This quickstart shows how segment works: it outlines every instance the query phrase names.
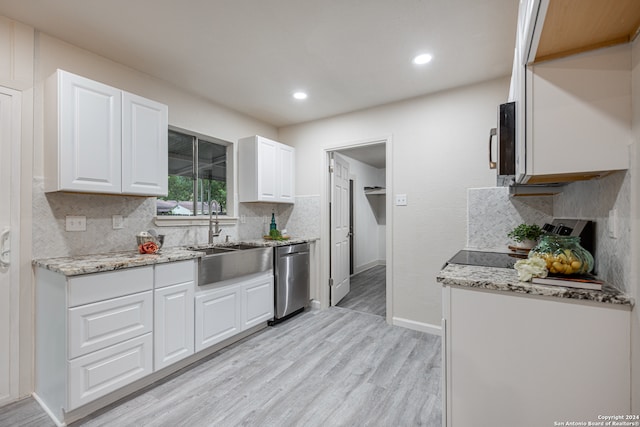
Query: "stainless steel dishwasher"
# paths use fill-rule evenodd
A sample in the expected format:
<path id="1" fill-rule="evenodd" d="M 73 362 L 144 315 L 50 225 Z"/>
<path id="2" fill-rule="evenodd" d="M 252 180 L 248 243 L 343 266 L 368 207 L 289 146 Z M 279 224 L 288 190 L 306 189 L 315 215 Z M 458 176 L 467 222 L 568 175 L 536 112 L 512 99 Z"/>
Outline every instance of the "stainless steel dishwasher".
<path id="1" fill-rule="evenodd" d="M 309 242 L 291 245 L 275 247 L 274 258 L 274 304 L 275 308 L 274 323 L 290 317 L 303 310 L 309 304 L 310 272 Z"/>

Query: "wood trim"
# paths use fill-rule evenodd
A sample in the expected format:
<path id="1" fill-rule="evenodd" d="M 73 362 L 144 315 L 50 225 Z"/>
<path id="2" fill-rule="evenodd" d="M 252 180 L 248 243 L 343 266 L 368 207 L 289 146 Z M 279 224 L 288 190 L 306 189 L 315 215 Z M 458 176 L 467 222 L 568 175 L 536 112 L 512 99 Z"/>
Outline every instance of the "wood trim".
<path id="1" fill-rule="evenodd" d="M 535 63 L 617 44 L 630 42 L 635 37 L 640 27 L 640 9 L 636 0 L 617 0 L 613 1 L 591 0 L 550 0 L 536 53 Z"/>

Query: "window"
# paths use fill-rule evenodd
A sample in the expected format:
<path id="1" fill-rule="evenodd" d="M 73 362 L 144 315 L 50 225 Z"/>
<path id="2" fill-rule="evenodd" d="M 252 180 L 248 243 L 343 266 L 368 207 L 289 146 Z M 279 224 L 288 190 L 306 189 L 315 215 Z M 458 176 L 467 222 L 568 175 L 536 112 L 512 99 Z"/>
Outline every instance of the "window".
<path id="1" fill-rule="evenodd" d="M 168 216 L 184 216 L 209 215 L 209 206 L 213 207 L 211 212 L 225 215 L 227 212 L 227 149 L 231 143 L 214 138 L 198 136 L 181 131 L 169 130 L 168 137 L 168 196 L 157 199 L 157 215 Z"/>

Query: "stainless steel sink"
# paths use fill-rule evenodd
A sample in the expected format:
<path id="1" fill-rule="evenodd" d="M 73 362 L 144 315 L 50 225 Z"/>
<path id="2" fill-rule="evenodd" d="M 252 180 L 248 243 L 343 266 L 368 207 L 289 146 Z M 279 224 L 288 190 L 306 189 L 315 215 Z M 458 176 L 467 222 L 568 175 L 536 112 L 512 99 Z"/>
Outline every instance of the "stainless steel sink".
<path id="1" fill-rule="evenodd" d="M 198 286 L 213 284 L 235 278 L 266 271 L 272 271 L 273 267 L 273 249 L 270 247 L 256 247 L 238 244 L 234 246 L 194 249 L 205 253 L 204 257 L 199 258 L 198 263 Z"/>

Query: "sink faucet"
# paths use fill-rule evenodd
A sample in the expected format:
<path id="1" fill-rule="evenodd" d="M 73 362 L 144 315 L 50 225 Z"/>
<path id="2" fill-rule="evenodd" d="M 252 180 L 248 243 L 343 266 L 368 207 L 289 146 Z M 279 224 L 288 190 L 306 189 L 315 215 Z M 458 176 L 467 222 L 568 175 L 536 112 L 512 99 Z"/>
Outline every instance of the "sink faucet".
<path id="1" fill-rule="evenodd" d="M 217 201 L 213 200 L 209 200 L 209 224 L 208 241 L 209 245 L 213 243 L 213 237 L 217 237 L 221 234 L 221 229 L 219 228 L 218 211 L 220 206 Z M 212 206 L 215 202 L 216 210 L 215 221 L 212 220 Z M 212 228 L 215 223 L 215 230 Z"/>

